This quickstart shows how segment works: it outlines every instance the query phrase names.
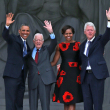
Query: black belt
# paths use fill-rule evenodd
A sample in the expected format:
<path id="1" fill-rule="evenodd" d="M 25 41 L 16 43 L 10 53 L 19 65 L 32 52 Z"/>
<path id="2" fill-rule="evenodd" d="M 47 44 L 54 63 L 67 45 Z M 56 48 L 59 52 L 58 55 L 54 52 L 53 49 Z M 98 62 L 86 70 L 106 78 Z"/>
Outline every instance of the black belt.
<path id="1" fill-rule="evenodd" d="M 92 73 L 92 70 L 86 70 L 87 73 Z"/>

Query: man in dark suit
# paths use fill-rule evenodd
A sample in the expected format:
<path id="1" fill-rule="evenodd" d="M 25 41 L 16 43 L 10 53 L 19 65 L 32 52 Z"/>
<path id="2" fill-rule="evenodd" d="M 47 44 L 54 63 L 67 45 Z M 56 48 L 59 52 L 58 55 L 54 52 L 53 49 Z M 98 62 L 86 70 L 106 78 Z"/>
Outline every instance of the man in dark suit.
<path id="1" fill-rule="evenodd" d="M 94 106 L 94 110 L 102 110 L 103 99 L 104 95 L 104 82 L 105 80 L 109 75 L 105 60 L 103 55 L 104 53 L 104 46 L 106 45 L 110 38 L 110 7 L 108 11 L 106 9 L 106 15 L 108 20 L 107 27 L 107 28 L 104 34 L 99 36 L 95 37 L 96 30 L 94 24 L 90 22 L 87 22 L 84 27 L 84 32 L 87 38 L 80 46 L 80 56 L 82 64 L 81 77 L 82 89 L 84 101 L 84 110 L 93 110 L 93 104 Z"/>
<path id="2" fill-rule="evenodd" d="M 23 110 L 23 98 L 25 89 L 25 85 L 26 71 L 25 60 L 24 58 L 28 51 L 30 50 L 28 44 L 27 45 L 26 40 L 30 33 L 30 29 L 28 25 L 23 24 L 18 31 L 20 35 L 17 36 L 12 34 L 11 36 L 9 33 L 9 27 L 14 21 L 13 19 L 12 21 L 13 15 L 14 14 L 10 13 L 6 15 L 6 26 L 4 28 L 2 35 L 4 39 L 7 43 L 8 49 L 8 55 L 6 64 L 3 76 L 4 80 L 5 88 L 5 92 L 6 106 L 6 110 Z"/>
<path id="3" fill-rule="evenodd" d="M 53 51 L 54 51 L 57 44 L 57 42 L 54 34 L 53 31 L 51 24 L 52 23 L 45 20 L 44 22 L 45 26 L 44 26 L 48 31 L 50 34 L 51 41 L 49 46 L 44 46 L 43 44 L 44 42 L 43 35 L 40 33 L 35 34 L 33 41 L 35 45 L 35 46 L 32 50 L 32 51 L 27 57 L 27 62 L 29 69 L 28 79 L 29 93 L 29 98 L 30 110 L 38 110 L 38 94 L 41 102 L 42 110 L 50 110 L 50 106 L 49 108 L 50 102 L 50 92 L 52 83 L 56 82 L 56 78 L 54 73 L 52 69 L 52 67 L 50 63 L 50 57 Z"/>

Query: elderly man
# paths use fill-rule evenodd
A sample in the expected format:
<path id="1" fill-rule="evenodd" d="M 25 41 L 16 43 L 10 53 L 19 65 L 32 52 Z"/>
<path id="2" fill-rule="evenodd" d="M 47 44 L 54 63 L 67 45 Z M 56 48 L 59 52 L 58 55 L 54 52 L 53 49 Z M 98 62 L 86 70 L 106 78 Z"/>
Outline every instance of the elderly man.
<path id="1" fill-rule="evenodd" d="M 27 59 L 27 63 L 29 68 L 28 83 L 29 87 L 29 96 L 30 110 L 37 110 L 38 108 L 38 95 L 39 95 L 41 102 L 42 110 L 48 110 L 50 109 L 49 104 L 50 106 L 50 96 L 51 84 L 55 82 L 56 82 L 56 78 L 51 66 L 50 61 L 50 56 L 54 50 L 57 44 L 57 42 L 54 34 L 53 31 L 51 24 L 52 23 L 45 20 L 44 22 L 45 24 L 45 26 L 44 26 L 48 31 L 50 33 L 51 41 L 49 46 L 45 46 L 43 45 L 44 41 L 43 35 L 40 33 L 35 34 L 33 41 L 35 45 L 35 46 L 32 50 L 32 52 L 28 55 Z"/>
<path id="2" fill-rule="evenodd" d="M 104 82 L 105 80 L 109 75 L 105 60 L 103 56 L 104 52 L 104 46 L 106 45 L 110 38 L 110 7 L 108 11 L 106 9 L 106 16 L 108 20 L 107 28 L 104 34 L 97 37 L 95 36 L 96 30 L 94 24 L 90 22 L 87 22 L 84 27 L 84 32 L 87 38 L 87 40 L 83 42 L 80 46 L 80 56 L 82 64 L 81 77 L 82 89 L 84 101 L 84 110 L 93 110 L 93 104 L 94 106 L 94 110 L 102 110 L 103 99 L 104 95 Z"/>
<path id="3" fill-rule="evenodd" d="M 2 35 L 4 39 L 7 43 L 8 49 L 8 55 L 6 64 L 3 76 L 4 80 L 5 88 L 5 92 L 6 106 L 6 110 L 23 110 L 23 98 L 25 89 L 25 85 L 26 71 L 25 58 L 24 58 L 30 49 L 27 43 L 26 44 L 26 40 L 30 33 L 30 29 L 28 25 L 23 24 L 18 31 L 19 33 L 19 35 L 18 36 L 13 34 L 10 35 L 9 32 L 9 27 L 14 21 L 13 19 L 12 21 L 13 15 L 14 14 L 10 13 L 6 15 L 6 26 L 4 28 Z"/>

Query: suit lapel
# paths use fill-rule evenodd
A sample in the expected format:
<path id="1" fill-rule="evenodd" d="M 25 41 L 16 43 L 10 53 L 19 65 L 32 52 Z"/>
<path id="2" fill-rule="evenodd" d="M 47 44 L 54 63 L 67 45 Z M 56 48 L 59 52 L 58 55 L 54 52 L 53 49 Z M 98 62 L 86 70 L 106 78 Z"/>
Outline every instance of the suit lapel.
<path id="1" fill-rule="evenodd" d="M 95 37 L 93 41 L 91 42 L 89 52 L 88 56 L 90 56 L 94 50 L 94 49 L 97 45 L 98 44 L 97 41 L 98 41 L 100 37 Z M 87 40 L 85 40 L 82 45 L 82 46 L 81 50 L 80 50 L 83 55 L 86 56 L 84 53 L 85 47 Z"/>
<path id="2" fill-rule="evenodd" d="M 16 42 L 20 44 L 20 46 L 22 54 L 23 54 L 23 48 L 24 46 L 23 41 L 20 36 L 21 35 L 18 35 L 16 41 Z M 27 41 L 26 40 L 27 50 L 27 54 L 30 53 L 30 48 L 28 44 L 27 45 Z"/>
<path id="3" fill-rule="evenodd" d="M 16 40 L 23 48 L 23 42 L 20 36 L 17 36 L 17 40 Z"/>
<path id="4" fill-rule="evenodd" d="M 97 45 L 99 43 L 95 43 L 98 41 L 99 37 L 95 37 L 90 46 L 89 52 L 88 56 L 90 56 L 94 50 L 94 49 Z"/>
<path id="5" fill-rule="evenodd" d="M 32 55 L 33 49 L 31 49 L 31 51 L 25 56 L 30 59 L 28 60 L 36 64 L 37 65 L 35 61 L 32 57 Z"/>
<path id="6" fill-rule="evenodd" d="M 15 46 L 16 50 L 20 52 L 20 50 L 22 55 L 23 53 L 23 42 L 19 35 L 17 36 L 15 36 L 14 39 L 18 46 Z M 18 47 L 19 45 L 19 49 Z"/>
<path id="7" fill-rule="evenodd" d="M 17 40 L 16 40 L 20 45 L 22 52 L 23 55 L 23 42 L 20 36 L 17 36 Z"/>
<path id="8" fill-rule="evenodd" d="M 38 64 L 40 62 L 43 56 L 44 47 L 42 46 L 41 50 L 39 51 L 38 58 Z"/>
<path id="9" fill-rule="evenodd" d="M 82 45 L 82 46 L 81 50 L 80 50 L 83 55 L 86 56 L 84 53 L 85 49 L 85 45 L 87 41 L 88 40 L 85 40 Z"/>
<path id="10" fill-rule="evenodd" d="M 42 61 L 43 53 L 45 49 L 43 45 L 40 51 L 39 50 L 38 59 L 38 63 L 37 64 L 41 62 Z M 29 51 L 28 57 L 29 55 L 33 61 L 36 63 L 35 60 L 33 60 L 32 56 L 33 48 L 30 53 Z"/>

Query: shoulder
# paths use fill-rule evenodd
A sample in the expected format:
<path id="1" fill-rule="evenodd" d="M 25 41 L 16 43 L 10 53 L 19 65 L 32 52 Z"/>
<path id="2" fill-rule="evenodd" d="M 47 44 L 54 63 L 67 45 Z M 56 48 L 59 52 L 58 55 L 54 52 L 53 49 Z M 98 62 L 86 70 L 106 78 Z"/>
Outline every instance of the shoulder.
<path id="1" fill-rule="evenodd" d="M 71 43 L 68 43 L 62 42 L 58 44 L 59 49 L 63 51 L 67 50 L 69 48 L 70 44 Z M 58 49 L 58 48 L 57 47 L 57 49 Z"/>
<path id="2" fill-rule="evenodd" d="M 80 42 L 80 48 L 84 46 L 86 44 L 87 40 L 88 39 L 84 40 L 81 44 Z"/>
<path id="3" fill-rule="evenodd" d="M 42 45 L 42 47 L 41 47 L 43 51 L 47 49 L 49 45 Z"/>
<path id="4" fill-rule="evenodd" d="M 81 43 L 76 41 L 74 43 L 78 45 L 78 47 Z"/>

